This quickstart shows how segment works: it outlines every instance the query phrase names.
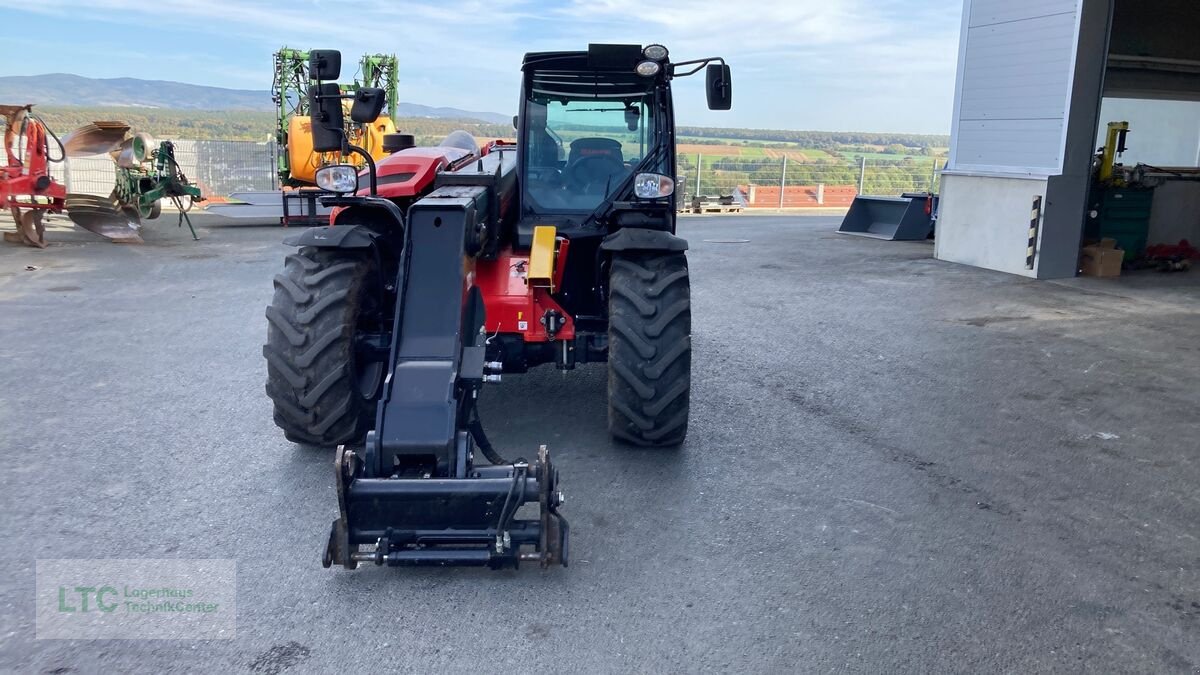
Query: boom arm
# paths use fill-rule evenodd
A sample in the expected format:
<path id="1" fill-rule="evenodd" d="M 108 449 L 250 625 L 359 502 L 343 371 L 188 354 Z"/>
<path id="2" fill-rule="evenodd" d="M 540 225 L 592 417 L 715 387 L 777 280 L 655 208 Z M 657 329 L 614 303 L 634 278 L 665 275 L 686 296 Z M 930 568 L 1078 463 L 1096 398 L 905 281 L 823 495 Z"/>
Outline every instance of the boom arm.
<path id="1" fill-rule="evenodd" d="M 360 62 L 361 80 L 361 87 L 385 89 L 386 95 L 386 113 L 394 120 L 398 115 L 397 111 L 398 101 L 398 63 L 395 55 L 379 54 L 363 56 Z"/>
<path id="2" fill-rule="evenodd" d="M 475 402 L 485 378 L 484 306 L 472 274 L 475 257 L 485 251 L 503 221 L 506 192 L 514 189 L 515 153 L 495 152 L 480 160 L 477 170 L 439 175 L 439 188 L 410 207 L 397 281 L 397 307 L 389 368 L 377 414 L 375 429 L 368 433 L 362 456 L 344 448 L 339 449 L 337 480 L 340 516 L 333 524 L 324 563 L 354 567 L 359 562 L 405 566 L 436 565 L 477 565 L 495 568 L 514 567 L 521 561 L 535 561 L 544 566 L 567 563 L 567 522 L 556 512 L 561 498 L 556 486 L 557 476 L 543 445 L 536 460 L 489 466 L 474 465 L 476 442 L 487 452 L 486 439 L 472 435 L 480 430 L 474 419 Z M 356 197 L 326 199 L 326 205 L 366 205 L 398 212 L 398 207 L 384 199 Z M 537 501 L 541 510 L 537 520 L 519 520 L 514 517 L 521 504 Z M 361 545 L 374 545 L 374 551 L 358 550 Z"/>

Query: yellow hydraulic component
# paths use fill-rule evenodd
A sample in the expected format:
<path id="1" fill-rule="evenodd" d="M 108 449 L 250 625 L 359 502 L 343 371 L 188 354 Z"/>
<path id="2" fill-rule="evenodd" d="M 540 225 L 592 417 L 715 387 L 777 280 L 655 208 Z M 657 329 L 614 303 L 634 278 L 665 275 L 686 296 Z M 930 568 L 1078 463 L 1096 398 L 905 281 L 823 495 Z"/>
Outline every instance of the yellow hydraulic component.
<path id="1" fill-rule="evenodd" d="M 1098 182 L 1107 183 L 1113 181 L 1115 160 L 1118 154 L 1124 151 L 1124 141 L 1130 127 L 1127 121 L 1108 123 L 1108 129 L 1106 141 L 1104 146 L 1098 173 Z"/>
<path id="2" fill-rule="evenodd" d="M 364 163 L 361 157 L 354 155 L 343 157 L 336 153 L 314 153 L 312 146 L 311 117 L 295 115 L 290 118 L 288 124 L 287 150 L 290 173 L 294 179 L 308 183 L 315 183 L 315 172 L 322 166 L 335 163 L 347 163 L 360 166 Z M 377 161 L 386 156 L 383 150 L 383 135 L 397 132 L 393 122 L 388 116 L 382 116 L 374 122 L 364 125 L 362 129 L 351 129 L 350 143 L 364 148 Z"/>
<path id="3" fill-rule="evenodd" d="M 556 226 L 539 225 L 534 228 L 527 278 L 530 286 L 548 287 L 553 292 L 553 280 L 556 250 Z"/>

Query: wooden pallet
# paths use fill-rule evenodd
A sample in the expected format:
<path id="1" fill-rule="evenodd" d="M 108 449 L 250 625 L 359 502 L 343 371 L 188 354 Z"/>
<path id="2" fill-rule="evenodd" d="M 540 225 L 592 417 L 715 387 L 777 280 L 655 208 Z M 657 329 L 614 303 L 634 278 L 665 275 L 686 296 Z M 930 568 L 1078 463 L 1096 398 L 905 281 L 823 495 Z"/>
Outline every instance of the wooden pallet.
<path id="1" fill-rule="evenodd" d="M 707 213 L 738 213 L 742 211 L 744 207 L 737 204 L 702 204 L 691 209 L 692 213 L 700 214 Z"/>

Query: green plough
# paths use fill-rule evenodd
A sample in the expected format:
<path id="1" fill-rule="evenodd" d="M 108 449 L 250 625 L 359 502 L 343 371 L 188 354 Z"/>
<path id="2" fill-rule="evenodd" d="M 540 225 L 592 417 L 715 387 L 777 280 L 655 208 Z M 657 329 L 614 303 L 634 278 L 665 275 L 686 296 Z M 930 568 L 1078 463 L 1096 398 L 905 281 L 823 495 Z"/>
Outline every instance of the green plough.
<path id="1" fill-rule="evenodd" d="M 64 140 L 68 157 L 108 152 L 115 162 L 115 186 L 108 197 L 82 194 L 67 194 L 66 211 L 71 220 L 81 227 L 116 242 L 141 243 L 140 231 L 142 220 L 159 218 L 164 200 L 169 200 L 178 210 L 180 228 L 186 222 L 194 240 L 198 238 L 187 213 L 194 203 L 205 200 L 200 189 L 188 181 L 175 158 L 175 146 L 170 140 L 155 144 L 145 133 L 126 137 L 130 127 L 117 122 L 98 122 L 75 131 Z"/>

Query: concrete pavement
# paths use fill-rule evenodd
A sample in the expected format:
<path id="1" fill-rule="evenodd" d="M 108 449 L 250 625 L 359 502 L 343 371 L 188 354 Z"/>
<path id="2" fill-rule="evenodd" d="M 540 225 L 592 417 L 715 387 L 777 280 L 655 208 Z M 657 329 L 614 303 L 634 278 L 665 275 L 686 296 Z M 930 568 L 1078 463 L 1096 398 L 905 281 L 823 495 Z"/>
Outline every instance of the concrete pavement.
<path id="1" fill-rule="evenodd" d="M 323 570 L 318 560 L 335 510 L 330 454 L 292 446 L 275 429 L 263 387 L 264 309 L 285 250 L 279 228 L 220 227 L 200 219 L 201 242 L 165 223 L 151 226 L 145 246 L 114 246 L 83 232 L 52 231 L 50 250 L 0 246 L 0 437 L 8 467 L 0 476 L 5 575 L 0 581 L 0 670 L 17 672 L 318 671 L 803 672 L 1085 671 L 1188 672 L 1200 667 L 1200 448 L 1197 438 L 1200 315 L 1193 286 L 1164 295 L 1110 285 L 1039 283 L 931 260 L 931 244 L 882 242 L 836 235 L 837 218 L 744 216 L 684 218 L 679 228 L 692 244 L 694 382 L 690 439 L 680 450 L 644 451 L 613 445 L 605 434 L 604 369 L 593 365 L 566 375 L 550 369 L 511 378 L 487 393 L 481 415 L 498 450 L 511 455 L 549 444 L 561 469 L 573 535 L 571 568 L 497 573 L 478 570 Z M 36 558 L 236 558 L 238 604 L 237 639 L 222 641 L 35 641 L 32 602 Z"/>

